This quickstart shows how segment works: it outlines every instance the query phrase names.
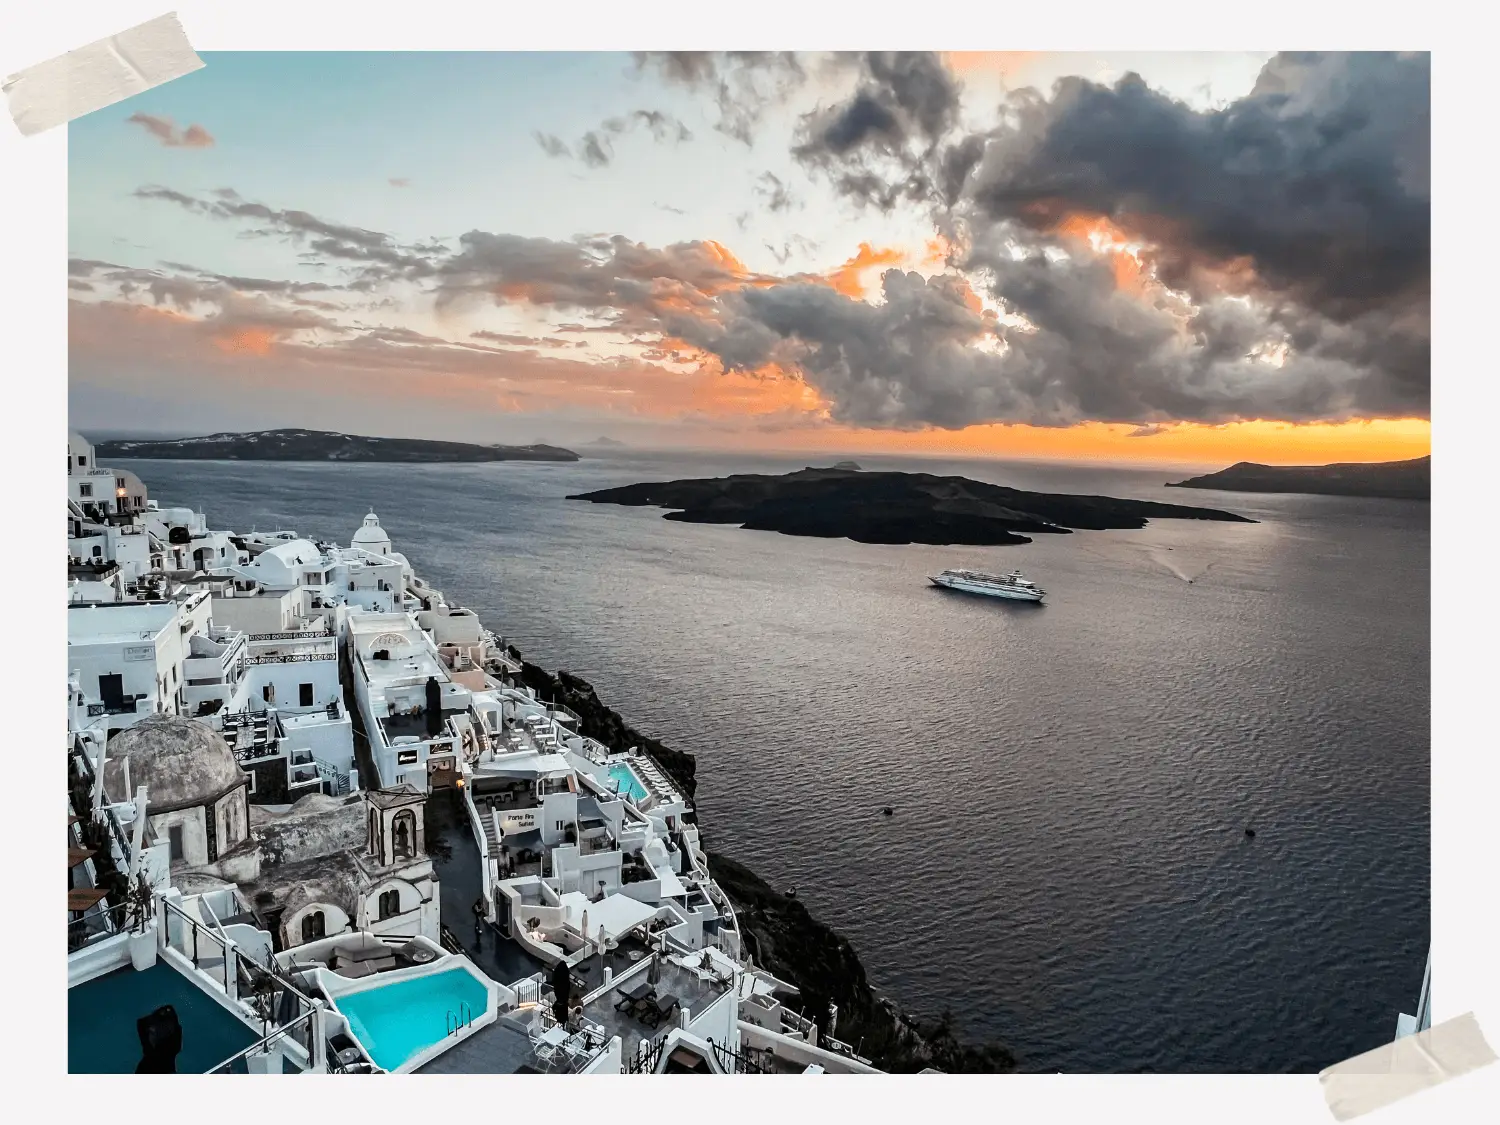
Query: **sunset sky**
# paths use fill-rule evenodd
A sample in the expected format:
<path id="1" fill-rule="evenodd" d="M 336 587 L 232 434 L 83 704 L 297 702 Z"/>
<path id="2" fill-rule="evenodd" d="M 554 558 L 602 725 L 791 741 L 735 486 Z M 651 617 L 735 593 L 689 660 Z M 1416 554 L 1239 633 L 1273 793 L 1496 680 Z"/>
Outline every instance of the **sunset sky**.
<path id="1" fill-rule="evenodd" d="M 1429 61 L 1427 55 L 1114 54 L 204 54 L 206 68 L 70 124 L 70 425 L 86 431 L 196 433 L 293 425 L 381 435 L 574 444 L 605 435 L 641 446 L 918 453 L 1199 463 L 1382 460 L 1429 453 Z"/>

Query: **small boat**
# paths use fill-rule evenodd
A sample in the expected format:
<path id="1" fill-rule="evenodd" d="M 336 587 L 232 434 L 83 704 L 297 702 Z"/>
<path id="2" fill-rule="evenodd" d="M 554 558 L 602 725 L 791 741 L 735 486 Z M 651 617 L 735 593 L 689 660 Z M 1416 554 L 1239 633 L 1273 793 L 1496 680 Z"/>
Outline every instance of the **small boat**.
<path id="1" fill-rule="evenodd" d="M 1046 592 L 1025 577 L 1017 569 L 1005 575 L 994 575 L 982 572 L 951 569 L 929 578 L 932 583 L 945 588 L 973 594 L 1037 603 L 1043 600 Z"/>

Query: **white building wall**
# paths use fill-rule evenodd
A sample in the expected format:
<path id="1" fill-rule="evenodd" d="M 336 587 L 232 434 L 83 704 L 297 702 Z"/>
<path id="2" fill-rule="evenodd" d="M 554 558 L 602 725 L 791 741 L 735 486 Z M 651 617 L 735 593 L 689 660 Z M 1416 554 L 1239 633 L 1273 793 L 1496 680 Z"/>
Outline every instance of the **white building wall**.
<path id="1" fill-rule="evenodd" d="M 249 687 L 247 693 L 255 710 L 273 706 L 278 711 L 292 713 L 308 713 L 326 709 L 330 703 L 342 701 L 342 692 L 336 659 L 250 664 L 245 672 Z M 303 705 L 301 688 L 305 683 L 311 687 L 311 703 Z M 267 699 L 265 692 L 269 685 L 273 690 L 273 698 Z"/>
<path id="2" fill-rule="evenodd" d="M 286 734 L 280 746 L 289 754 L 306 749 L 315 757 L 347 773 L 354 768 L 354 751 L 352 721 L 346 713 L 338 719 L 299 723 L 289 717 L 283 717 L 283 724 Z"/>
<path id="3" fill-rule="evenodd" d="M 255 596 L 233 597 L 212 597 L 211 615 L 215 623 L 253 635 L 288 631 L 294 626 L 301 597 L 296 590 L 275 593 L 263 593 Z"/>

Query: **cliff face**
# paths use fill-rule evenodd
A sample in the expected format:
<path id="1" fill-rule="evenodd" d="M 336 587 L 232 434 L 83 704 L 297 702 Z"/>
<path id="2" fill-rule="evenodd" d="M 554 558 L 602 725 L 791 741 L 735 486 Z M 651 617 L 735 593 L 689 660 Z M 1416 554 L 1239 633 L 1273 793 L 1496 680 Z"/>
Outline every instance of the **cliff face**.
<path id="1" fill-rule="evenodd" d="M 553 674 L 525 660 L 514 646 L 509 646 L 509 653 L 522 663 L 522 684 L 535 690 L 540 699 L 565 705 L 578 714 L 582 722 L 581 733 L 621 752 L 636 746 L 649 754 L 690 801 L 694 798 L 696 782 L 696 760 L 693 755 L 674 750 L 636 730 L 600 701 L 592 685 L 582 678 L 565 671 Z"/>
<path id="2" fill-rule="evenodd" d="M 997 1073 L 1015 1069 L 1013 1055 L 999 1044 L 968 1045 L 957 1041 L 949 1015 L 927 1025 L 914 1021 L 873 990 L 851 942 L 812 916 L 801 902 L 775 890 L 752 871 L 725 855 L 709 852 L 711 873 L 735 906 L 745 944 L 757 964 L 801 990 L 804 1014 L 826 1032 L 829 1002 L 838 1005 L 836 1035 L 881 1070 L 912 1073 L 930 1067 L 947 1072 Z M 582 733 L 620 751 L 636 746 L 648 752 L 690 800 L 695 795 L 697 759 L 691 754 L 673 749 L 637 731 L 601 701 L 590 683 L 563 670 L 555 675 L 525 660 L 513 645 L 508 651 L 522 663 L 522 682 L 544 700 L 565 704 L 580 716 Z"/>

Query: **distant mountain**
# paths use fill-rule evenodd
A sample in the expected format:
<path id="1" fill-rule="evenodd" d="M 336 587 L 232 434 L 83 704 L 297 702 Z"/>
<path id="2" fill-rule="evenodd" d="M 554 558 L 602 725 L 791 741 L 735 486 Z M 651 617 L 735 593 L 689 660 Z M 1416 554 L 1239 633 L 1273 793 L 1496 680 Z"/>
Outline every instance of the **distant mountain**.
<path id="1" fill-rule="evenodd" d="M 546 461 L 577 461 L 579 454 L 563 448 L 541 444 L 525 446 L 485 445 L 418 439 L 370 437 L 300 429 L 281 429 L 246 433 L 218 433 L 201 437 L 149 440 L 111 440 L 95 444 L 97 457 L 118 459 L 139 458 L 214 460 L 393 462 L 483 462 L 513 460 Z"/>
<path id="2" fill-rule="evenodd" d="M 604 436 L 602 436 L 592 441 L 585 444 L 590 447 L 627 448 L 627 443 Z"/>
<path id="3" fill-rule="evenodd" d="M 1340 463 L 1321 466 L 1274 466 L 1242 462 L 1221 471 L 1166 485 L 1176 487 L 1271 493 L 1295 493 L 1430 500 L 1430 455 L 1416 459 L 1376 463 Z"/>

